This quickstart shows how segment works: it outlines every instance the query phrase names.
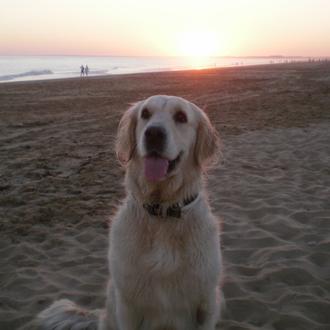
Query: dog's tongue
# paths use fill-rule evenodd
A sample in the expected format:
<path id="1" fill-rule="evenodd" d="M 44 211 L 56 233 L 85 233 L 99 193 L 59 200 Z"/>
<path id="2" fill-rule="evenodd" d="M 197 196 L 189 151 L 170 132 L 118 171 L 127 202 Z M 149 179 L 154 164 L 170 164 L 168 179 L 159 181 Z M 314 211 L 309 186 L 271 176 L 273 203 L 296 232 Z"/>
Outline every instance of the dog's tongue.
<path id="1" fill-rule="evenodd" d="M 146 157 L 144 161 L 144 171 L 146 178 L 150 181 L 158 181 L 165 177 L 166 173 L 167 174 L 169 163 L 170 162 L 166 159 L 158 157 Z"/>

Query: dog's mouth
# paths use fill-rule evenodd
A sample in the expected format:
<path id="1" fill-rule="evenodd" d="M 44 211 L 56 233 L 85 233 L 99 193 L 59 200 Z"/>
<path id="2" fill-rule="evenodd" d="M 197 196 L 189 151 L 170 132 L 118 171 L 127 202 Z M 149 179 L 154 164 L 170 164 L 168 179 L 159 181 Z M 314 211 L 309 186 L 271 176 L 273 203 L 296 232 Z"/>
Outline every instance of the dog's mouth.
<path id="1" fill-rule="evenodd" d="M 176 168 L 181 159 L 183 152 L 181 151 L 176 158 L 172 160 L 168 160 L 168 159 L 163 157 L 159 154 L 157 152 L 153 152 L 147 155 L 144 159 L 144 174 L 148 181 L 156 182 L 162 180 Z"/>

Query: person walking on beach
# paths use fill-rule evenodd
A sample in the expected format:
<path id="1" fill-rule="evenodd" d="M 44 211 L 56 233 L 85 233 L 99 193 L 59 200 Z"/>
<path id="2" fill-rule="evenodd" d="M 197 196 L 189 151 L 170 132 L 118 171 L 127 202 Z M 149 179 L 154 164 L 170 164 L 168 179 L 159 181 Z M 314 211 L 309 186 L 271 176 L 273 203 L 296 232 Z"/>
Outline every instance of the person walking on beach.
<path id="1" fill-rule="evenodd" d="M 85 72 L 85 69 L 83 65 L 81 65 L 80 68 L 80 76 L 83 77 Z"/>
<path id="2" fill-rule="evenodd" d="M 87 64 L 86 63 L 85 70 L 85 75 L 88 76 L 89 70 L 89 68 Z"/>

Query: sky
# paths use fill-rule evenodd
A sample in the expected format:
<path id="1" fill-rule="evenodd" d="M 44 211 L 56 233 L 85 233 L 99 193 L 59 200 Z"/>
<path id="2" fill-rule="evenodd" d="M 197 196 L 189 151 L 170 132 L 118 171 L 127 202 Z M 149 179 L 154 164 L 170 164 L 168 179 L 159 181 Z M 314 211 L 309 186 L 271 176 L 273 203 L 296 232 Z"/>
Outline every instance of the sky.
<path id="1" fill-rule="evenodd" d="M 200 1 L 186 0 L 14 0 L 0 0 L 0 55 L 101 55 L 124 56 L 265 56 L 275 55 L 296 56 L 330 56 L 330 0 L 206 0 Z"/>

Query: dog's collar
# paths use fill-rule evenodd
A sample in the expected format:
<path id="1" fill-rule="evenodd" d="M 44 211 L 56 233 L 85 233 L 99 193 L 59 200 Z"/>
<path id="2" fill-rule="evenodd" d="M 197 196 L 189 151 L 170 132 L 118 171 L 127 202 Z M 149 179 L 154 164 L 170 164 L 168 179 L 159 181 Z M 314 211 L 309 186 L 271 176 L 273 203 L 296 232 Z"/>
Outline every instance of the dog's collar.
<path id="1" fill-rule="evenodd" d="M 145 203 L 144 202 L 143 207 L 150 215 L 159 217 L 164 218 L 166 217 L 181 218 L 182 214 L 183 208 L 189 205 L 195 201 L 199 195 L 200 194 L 196 194 L 184 199 L 182 202 L 178 202 L 171 205 L 167 207 L 166 206 L 161 204 L 162 203 Z"/>

